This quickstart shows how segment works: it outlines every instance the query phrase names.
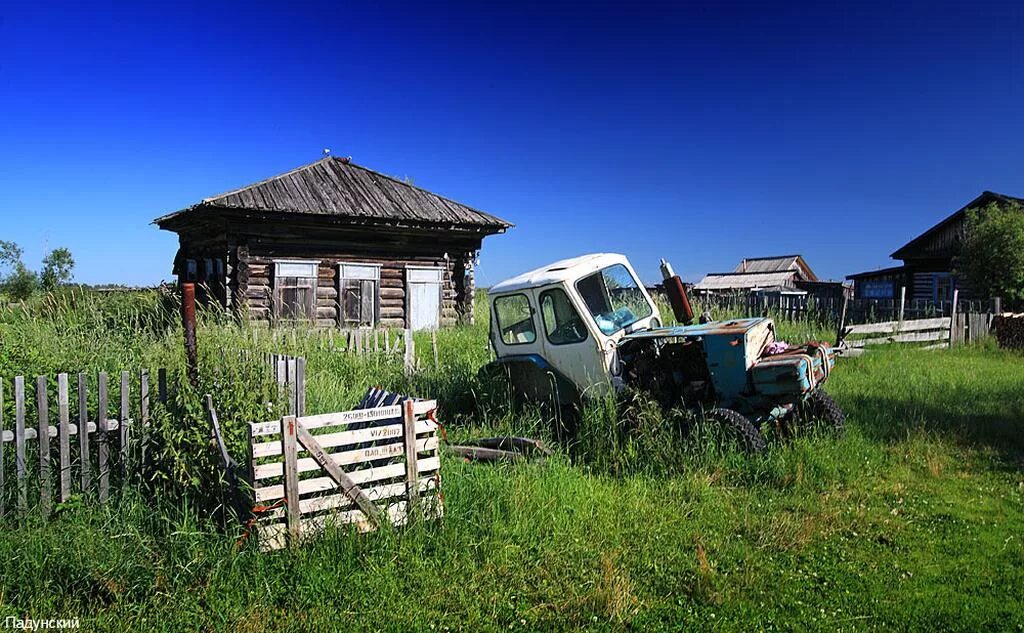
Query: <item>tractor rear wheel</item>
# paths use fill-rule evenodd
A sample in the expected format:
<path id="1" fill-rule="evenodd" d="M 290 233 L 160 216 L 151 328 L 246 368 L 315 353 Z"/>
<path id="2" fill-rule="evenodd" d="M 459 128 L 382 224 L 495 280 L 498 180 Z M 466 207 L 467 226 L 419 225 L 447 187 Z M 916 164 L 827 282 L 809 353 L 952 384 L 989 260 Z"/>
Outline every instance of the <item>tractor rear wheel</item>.
<path id="1" fill-rule="evenodd" d="M 766 443 L 759 429 L 746 417 L 735 410 L 723 408 L 716 408 L 706 413 L 706 418 L 719 424 L 725 436 L 739 445 L 747 453 L 760 453 L 765 451 L 767 447 Z"/>
<path id="2" fill-rule="evenodd" d="M 820 431 L 832 434 L 839 435 L 845 430 L 845 415 L 839 406 L 831 396 L 819 387 L 812 392 L 805 401 L 798 405 L 790 416 L 790 424 L 800 431 Z"/>

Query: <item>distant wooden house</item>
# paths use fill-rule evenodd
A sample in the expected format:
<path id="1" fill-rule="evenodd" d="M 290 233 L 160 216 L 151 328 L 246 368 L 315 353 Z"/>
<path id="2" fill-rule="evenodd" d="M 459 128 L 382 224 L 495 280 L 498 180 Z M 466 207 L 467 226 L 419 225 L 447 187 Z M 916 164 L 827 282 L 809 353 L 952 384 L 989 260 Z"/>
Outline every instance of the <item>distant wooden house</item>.
<path id="1" fill-rule="evenodd" d="M 992 203 L 1001 204 L 1015 203 L 1024 205 L 1024 199 L 986 191 L 979 196 L 943 220 L 892 253 L 891 258 L 904 261 L 901 265 L 849 275 L 846 279 L 853 280 L 855 298 L 874 299 L 894 299 L 899 297 L 900 287 L 905 287 L 908 299 L 925 300 L 939 302 L 951 300 L 954 289 L 959 289 L 961 298 L 988 299 L 988 297 L 974 297 L 965 280 L 957 278 L 954 272 L 954 259 L 960 254 L 967 223 L 967 212 L 971 209 L 984 207 Z"/>
<path id="2" fill-rule="evenodd" d="M 817 277 L 800 255 L 786 255 L 782 256 L 743 259 L 733 272 L 709 273 L 692 288 L 699 293 L 717 293 L 744 292 L 754 290 L 777 291 L 796 290 L 798 281 L 818 281 Z"/>
<path id="3" fill-rule="evenodd" d="M 172 270 L 179 280 L 199 283 L 206 298 L 227 308 L 247 311 L 253 319 L 265 321 L 313 321 L 324 326 L 430 329 L 472 319 L 475 263 L 484 237 L 504 232 L 513 225 L 504 220 L 340 158 L 328 157 L 277 176 L 208 199 L 153 221 L 162 229 L 178 233 L 180 246 Z"/>

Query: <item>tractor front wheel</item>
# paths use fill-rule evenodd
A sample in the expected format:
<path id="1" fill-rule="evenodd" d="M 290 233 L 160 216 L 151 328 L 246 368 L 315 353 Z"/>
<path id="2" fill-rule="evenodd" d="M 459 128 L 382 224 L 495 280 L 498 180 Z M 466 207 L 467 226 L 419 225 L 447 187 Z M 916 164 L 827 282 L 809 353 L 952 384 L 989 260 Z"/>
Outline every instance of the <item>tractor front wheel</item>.
<path id="1" fill-rule="evenodd" d="M 841 435 L 845 427 L 845 415 L 839 406 L 831 396 L 819 387 L 811 393 L 805 401 L 799 404 L 790 416 L 790 425 L 801 431 L 811 431 L 818 430 L 837 435 Z"/>
<path id="2" fill-rule="evenodd" d="M 759 430 L 748 418 L 734 410 L 723 408 L 715 408 L 705 414 L 708 420 L 718 423 L 726 438 L 735 442 L 747 453 L 760 453 L 765 451 L 767 447 L 765 440 Z"/>

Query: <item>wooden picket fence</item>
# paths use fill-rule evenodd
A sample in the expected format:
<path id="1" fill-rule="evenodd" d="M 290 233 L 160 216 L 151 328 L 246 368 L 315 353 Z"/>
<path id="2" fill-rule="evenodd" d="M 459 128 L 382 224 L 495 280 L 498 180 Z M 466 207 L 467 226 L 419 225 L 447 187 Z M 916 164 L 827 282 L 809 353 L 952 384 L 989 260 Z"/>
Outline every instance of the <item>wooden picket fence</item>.
<path id="1" fill-rule="evenodd" d="M 34 393 L 35 425 L 30 422 L 32 401 L 27 401 L 25 376 L 13 377 L 13 428 L 8 429 L 5 414 L 4 381 L 0 379 L 0 514 L 4 513 L 11 494 L 7 486 L 13 484 L 18 512 L 26 512 L 30 503 L 30 492 L 37 497 L 38 507 L 44 517 L 51 512 L 55 491 L 57 502 L 64 503 L 77 493 L 94 494 L 98 501 L 105 502 L 110 494 L 112 472 L 117 483 L 128 481 L 132 467 L 142 465 L 146 458 L 147 432 L 150 416 L 150 376 L 147 369 L 133 374 L 139 388 L 132 407 L 133 372 L 123 371 L 120 376 L 118 417 L 109 416 L 109 379 L 105 372 L 97 373 L 95 403 L 91 410 L 87 374 L 79 372 L 73 400 L 67 372 L 56 376 L 56 402 L 52 401 L 49 376 L 36 376 Z M 167 400 L 167 371 L 158 369 L 158 400 L 164 404 Z M 72 419 L 71 402 L 77 403 Z M 12 448 L 14 452 L 12 460 L 7 453 Z"/>
<path id="2" fill-rule="evenodd" d="M 279 420 L 250 424 L 249 452 L 250 478 L 258 511 L 255 526 L 262 550 L 270 550 L 300 543 L 323 531 L 327 525 L 350 526 L 360 531 L 374 530 L 386 521 L 395 526 L 405 525 L 415 518 L 439 518 L 444 511 L 440 490 L 440 467 L 438 425 L 434 417 L 436 402 L 407 400 L 397 405 L 309 416 L 288 414 Z"/>

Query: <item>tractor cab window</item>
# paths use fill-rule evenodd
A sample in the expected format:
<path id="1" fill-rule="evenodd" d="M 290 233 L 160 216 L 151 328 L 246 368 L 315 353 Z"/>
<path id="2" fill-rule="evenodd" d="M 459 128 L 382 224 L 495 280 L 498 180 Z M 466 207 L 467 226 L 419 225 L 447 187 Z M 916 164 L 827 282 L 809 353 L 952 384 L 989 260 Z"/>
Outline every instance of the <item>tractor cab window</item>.
<path id="1" fill-rule="evenodd" d="M 621 264 L 615 264 L 581 279 L 576 284 L 577 289 L 595 320 L 600 331 L 606 335 L 610 335 L 652 314 L 652 309 L 643 291 L 626 267 Z"/>
<path id="2" fill-rule="evenodd" d="M 540 308 L 545 332 L 549 342 L 555 345 L 577 343 L 583 341 L 587 338 L 587 331 L 586 326 L 564 291 L 560 289 L 552 289 L 540 294 Z"/>
<path id="3" fill-rule="evenodd" d="M 501 338 L 504 344 L 509 345 L 533 343 L 536 339 L 536 333 L 529 300 L 523 293 L 495 298 L 494 303 L 494 310 Z"/>

